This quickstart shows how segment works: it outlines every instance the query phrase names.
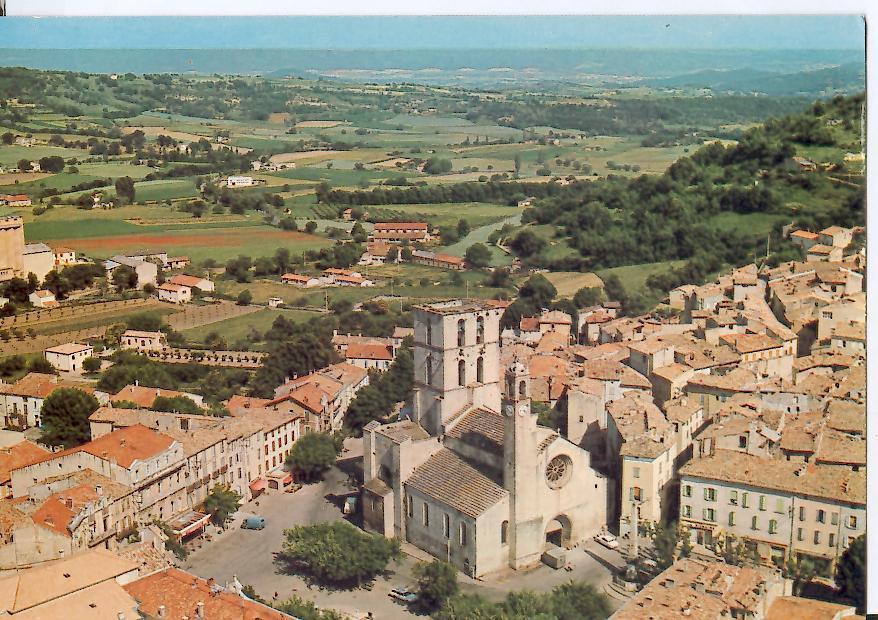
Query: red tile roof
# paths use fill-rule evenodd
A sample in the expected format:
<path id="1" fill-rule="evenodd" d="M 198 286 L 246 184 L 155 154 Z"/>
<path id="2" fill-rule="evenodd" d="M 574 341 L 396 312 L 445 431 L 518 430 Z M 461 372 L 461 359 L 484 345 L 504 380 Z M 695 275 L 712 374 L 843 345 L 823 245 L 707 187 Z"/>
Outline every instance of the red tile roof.
<path id="1" fill-rule="evenodd" d="M 196 618 L 199 604 L 203 604 L 203 617 L 212 620 L 290 620 L 292 617 L 261 604 L 244 598 L 230 591 L 217 587 L 210 581 L 199 578 L 175 568 L 169 568 L 123 585 L 124 589 L 140 603 L 139 611 L 150 617 L 158 617 L 159 606 L 164 606 L 166 618 Z"/>
<path id="2" fill-rule="evenodd" d="M 49 451 L 34 443 L 26 440 L 0 450 L 0 484 L 11 482 L 11 471 L 40 460 L 51 453 Z"/>
<path id="3" fill-rule="evenodd" d="M 141 424 L 137 424 L 132 426 L 119 429 L 100 437 L 80 446 L 53 453 L 49 453 L 44 457 L 27 464 L 14 468 L 19 469 L 37 463 L 47 461 L 79 452 L 85 452 L 99 458 L 109 460 L 113 459 L 122 467 L 127 468 L 131 466 L 134 461 L 147 459 L 169 448 L 173 444 L 174 439 L 165 434 L 154 431 Z"/>
<path id="4" fill-rule="evenodd" d="M 390 348 L 386 346 L 378 344 L 358 343 L 352 343 L 347 346 L 345 354 L 346 359 L 360 359 L 390 361 L 393 359 L 392 353 Z"/>

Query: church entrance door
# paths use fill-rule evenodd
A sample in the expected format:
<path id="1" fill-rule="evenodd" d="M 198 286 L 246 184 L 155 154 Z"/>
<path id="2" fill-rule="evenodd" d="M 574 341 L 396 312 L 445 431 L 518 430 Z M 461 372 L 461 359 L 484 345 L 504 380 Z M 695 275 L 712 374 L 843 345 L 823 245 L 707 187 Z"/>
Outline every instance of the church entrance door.
<path id="1" fill-rule="evenodd" d="M 545 532 L 545 548 L 548 549 L 554 546 L 568 548 L 570 547 L 571 535 L 571 524 L 569 519 L 564 515 L 559 515 L 548 522 Z"/>

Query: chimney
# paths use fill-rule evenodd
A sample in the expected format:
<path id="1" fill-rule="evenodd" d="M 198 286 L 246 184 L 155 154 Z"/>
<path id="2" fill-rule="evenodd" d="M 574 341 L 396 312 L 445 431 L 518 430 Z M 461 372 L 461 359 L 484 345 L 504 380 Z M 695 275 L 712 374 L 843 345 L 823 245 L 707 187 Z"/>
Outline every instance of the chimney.
<path id="1" fill-rule="evenodd" d="M 65 498 L 64 499 L 64 503 L 67 508 L 71 508 L 72 510 L 73 505 L 73 501 L 71 497 L 67 497 Z"/>
<path id="2" fill-rule="evenodd" d="M 119 611 L 117 615 L 117 620 L 125 620 L 125 616 L 124 612 Z"/>
<path id="3" fill-rule="evenodd" d="M 163 619 L 166 617 L 166 608 L 164 604 L 158 606 L 157 615 L 158 618 Z"/>
<path id="4" fill-rule="evenodd" d="M 196 618 L 199 620 L 204 620 L 205 616 L 204 615 L 204 602 L 200 601 L 199 601 L 196 606 Z"/>
<path id="5" fill-rule="evenodd" d="M 98 496 L 102 496 L 103 493 L 101 485 L 96 485 L 95 487 L 95 491 Z"/>
<path id="6" fill-rule="evenodd" d="M 135 379 L 135 386 L 138 387 L 139 387 L 139 379 Z"/>

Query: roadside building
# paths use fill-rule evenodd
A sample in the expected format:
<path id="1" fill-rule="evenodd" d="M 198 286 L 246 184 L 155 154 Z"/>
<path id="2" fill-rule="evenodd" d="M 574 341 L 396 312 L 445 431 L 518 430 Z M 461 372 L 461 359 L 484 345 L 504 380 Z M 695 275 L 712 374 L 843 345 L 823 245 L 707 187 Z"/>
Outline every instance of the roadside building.
<path id="1" fill-rule="evenodd" d="M 428 266 L 454 270 L 461 270 L 465 269 L 466 264 L 463 258 L 446 254 L 438 253 L 422 250 L 412 250 L 412 262 Z"/>
<path id="2" fill-rule="evenodd" d="M 32 201 L 30 197 L 24 194 L 17 194 L 15 195 L 0 195 L 0 205 L 15 207 L 27 207 L 32 205 Z"/>
<path id="3" fill-rule="evenodd" d="M 842 552 L 859 536 L 865 532 L 865 471 L 853 471 L 848 468 L 760 457 L 735 451 L 718 450 L 710 456 L 694 459 L 681 468 L 680 523 L 692 532 L 693 541 L 710 547 L 730 535 L 758 552 L 763 562 L 778 564 L 791 557 L 806 557 L 813 561 L 821 574 L 829 575 Z"/>
<path id="4" fill-rule="evenodd" d="M 87 344 L 73 343 L 68 343 L 48 348 L 44 351 L 45 358 L 52 366 L 61 371 L 78 372 L 82 372 L 82 361 L 93 355 L 93 347 Z"/>

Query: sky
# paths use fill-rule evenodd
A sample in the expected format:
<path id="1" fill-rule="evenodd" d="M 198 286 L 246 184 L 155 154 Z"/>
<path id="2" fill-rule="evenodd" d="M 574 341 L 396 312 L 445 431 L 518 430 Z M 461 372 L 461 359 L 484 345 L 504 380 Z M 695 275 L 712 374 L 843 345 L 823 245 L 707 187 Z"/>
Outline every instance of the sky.
<path id="1" fill-rule="evenodd" d="M 172 49 L 253 48 L 339 49 L 494 48 L 711 49 L 864 49 L 866 25 L 860 16 L 582 16 L 388 16 L 210 17 L 10 17 L 0 19 L 0 48 L 37 48 L 60 49 L 95 48 L 168 48 Z M 8 0 L 8 13 L 13 14 L 17 0 Z"/>

